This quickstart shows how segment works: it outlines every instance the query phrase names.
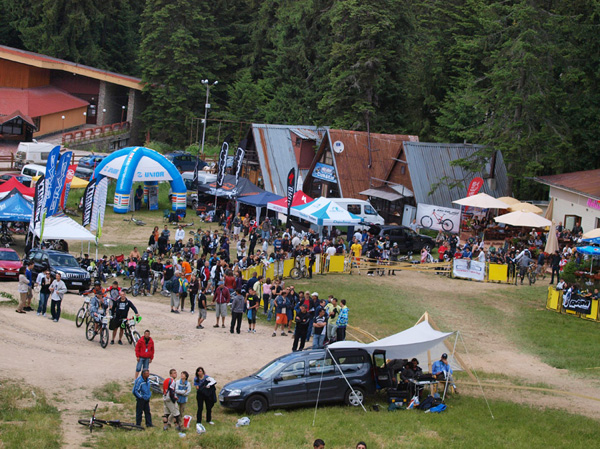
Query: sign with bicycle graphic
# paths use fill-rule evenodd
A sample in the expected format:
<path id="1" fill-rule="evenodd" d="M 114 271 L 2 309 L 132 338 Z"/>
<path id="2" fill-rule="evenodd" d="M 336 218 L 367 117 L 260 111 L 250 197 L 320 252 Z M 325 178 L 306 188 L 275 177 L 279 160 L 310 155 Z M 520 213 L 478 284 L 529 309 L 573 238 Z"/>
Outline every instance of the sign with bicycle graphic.
<path id="1" fill-rule="evenodd" d="M 416 218 L 419 227 L 453 233 L 459 233 L 461 209 L 455 209 L 423 204 L 419 204 L 417 208 L 417 214 Z"/>

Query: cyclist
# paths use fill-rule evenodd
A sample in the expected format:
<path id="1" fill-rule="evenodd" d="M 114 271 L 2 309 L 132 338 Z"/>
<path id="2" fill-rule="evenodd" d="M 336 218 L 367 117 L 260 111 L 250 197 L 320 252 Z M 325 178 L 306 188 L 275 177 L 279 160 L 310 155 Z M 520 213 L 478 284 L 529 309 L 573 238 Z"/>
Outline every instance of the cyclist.
<path id="1" fill-rule="evenodd" d="M 96 295 L 98 294 L 102 296 L 105 294 L 105 290 L 102 288 L 101 283 L 100 281 L 95 281 L 94 284 L 93 288 L 84 292 L 83 291 L 83 295 Z"/>
<path id="2" fill-rule="evenodd" d="M 113 332 L 111 341 L 111 345 L 114 344 L 114 340 L 118 329 L 120 329 L 118 344 L 123 345 L 122 340 L 124 329 L 121 325 L 127 318 L 130 309 L 132 309 L 136 317 L 139 317 L 138 311 L 134 304 L 127 298 L 125 292 L 121 290 L 119 293 L 120 296 L 119 301 L 114 302 L 111 311 L 113 318 L 111 319 L 110 328 Z"/>
<path id="3" fill-rule="evenodd" d="M 136 268 L 135 272 L 136 280 L 140 286 L 144 285 L 146 287 L 145 292 L 145 296 L 149 296 L 150 286 L 150 271 L 151 271 L 147 253 L 145 252 Z"/>
<path id="4" fill-rule="evenodd" d="M 119 286 L 117 281 L 114 281 L 111 286 L 105 290 L 105 292 L 111 302 L 110 305 L 114 304 L 114 302 L 118 301 L 120 295 L 121 289 Z"/>
<path id="5" fill-rule="evenodd" d="M 531 256 L 530 252 L 527 249 L 517 256 L 517 263 L 519 267 L 519 275 L 521 282 L 521 286 L 523 283 L 523 281 L 529 267 L 529 265 L 533 263 L 533 261 L 530 256 Z"/>
<path id="6" fill-rule="evenodd" d="M 100 331 L 101 323 L 102 318 L 104 317 L 108 308 L 108 299 L 104 297 L 104 295 L 100 293 L 95 293 L 90 302 L 90 315 L 94 322 L 94 332 L 97 333 Z"/>

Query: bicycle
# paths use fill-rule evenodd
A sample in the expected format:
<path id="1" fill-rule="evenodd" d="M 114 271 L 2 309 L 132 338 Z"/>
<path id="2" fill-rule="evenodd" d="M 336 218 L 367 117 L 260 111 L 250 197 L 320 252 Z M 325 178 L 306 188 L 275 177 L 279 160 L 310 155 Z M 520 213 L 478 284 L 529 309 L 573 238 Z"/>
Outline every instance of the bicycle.
<path id="1" fill-rule="evenodd" d="M 422 227 L 427 228 L 431 228 L 433 224 L 434 217 L 437 223 L 437 224 L 441 226 L 444 231 L 449 232 L 453 229 L 454 225 L 453 221 L 449 219 L 445 218 L 444 219 L 445 215 L 440 215 L 436 214 L 435 209 L 432 213 L 432 216 L 426 215 L 421 218 L 420 223 Z"/>
<path id="2" fill-rule="evenodd" d="M 103 427 L 104 425 L 108 425 L 115 428 L 119 428 L 130 431 L 132 430 L 141 431 L 146 430 L 141 426 L 131 423 L 122 422 L 119 420 L 103 420 L 95 417 L 98 406 L 97 403 L 92 413 L 91 418 L 87 419 L 79 419 L 78 423 L 89 428 L 91 434 L 94 428 L 99 429 Z"/>
<path id="3" fill-rule="evenodd" d="M 108 313 L 102 317 L 100 323 L 101 327 L 99 332 L 97 332 L 96 327 L 97 322 L 91 318 L 86 325 L 86 337 L 88 341 L 93 341 L 95 337 L 98 333 L 100 334 L 100 344 L 102 348 L 106 348 L 108 344 L 109 338 L 109 334 L 108 327 L 111 317 L 110 312 L 106 312 Z"/>
<path id="4" fill-rule="evenodd" d="M 300 256 L 296 258 L 295 262 L 295 266 L 290 270 L 290 274 L 289 275 L 292 279 L 297 280 L 301 278 L 308 278 L 308 272 L 306 268 L 303 260 L 303 256 Z"/>
<path id="5" fill-rule="evenodd" d="M 527 271 L 527 276 L 529 281 L 529 285 L 531 285 L 535 284 L 537 278 L 536 269 L 535 265 L 534 264 L 530 264 Z"/>
<path id="6" fill-rule="evenodd" d="M 77 328 L 81 327 L 84 321 L 88 323 L 91 318 L 89 311 L 90 299 L 88 296 L 84 296 L 84 301 L 81 307 L 76 314 L 76 318 L 75 322 Z"/>
<path id="7" fill-rule="evenodd" d="M 163 273 L 159 271 L 152 270 L 153 276 L 151 288 L 152 295 L 154 295 L 162 284 L 162 279 Z"/>
<path id="8" fill-rule="evenodd" d="M 140 322 L 142 317 L 141 316 L 136 318 L 135 317 L 129 318 L 125 320 L 121 323 L 121 326 L 124 330 L 125 335 L 129 344 L 133 344 L 135 346 L 141 337 L 137 331 L 135 327 L 136 323 Z"/>
<path id="9" fill-rule="evenodd" d="M 123 221 L 130 222 L 132 222 L 139 226 L 144 226 L 147 224 L 141 220 L 137 219 L 134 218 L 133 213 L 130 219 L 123 219 Z"/>

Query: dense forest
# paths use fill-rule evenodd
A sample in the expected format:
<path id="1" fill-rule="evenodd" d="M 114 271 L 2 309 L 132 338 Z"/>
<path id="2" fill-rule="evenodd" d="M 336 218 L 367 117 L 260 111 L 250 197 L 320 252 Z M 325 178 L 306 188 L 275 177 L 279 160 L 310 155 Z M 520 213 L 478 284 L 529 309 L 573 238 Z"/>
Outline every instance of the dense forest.
<path id="1" fill-rule="evenodd" d="M 201 79 L 220 81 L 211 91 L 211 118 L 237 122 L 257 122 L 320 125 L 375 132 L 419 135 L 421 141 L 467 142 L 487 145 L 488 150 L 501 149 L 506 159 L 516 195 L 530 198 L 539 194 L 531 176 L 599 167 L 600 155 L 598 116 L 600 108 L 600 2 L 594 0 L 185 0 L 0 0 L 0 43 L 140 77 L 147 82 L 148 106 L 143 117 L 153 139 L 181 146 L 189 145 L 191 118 L 203 116 L 206 90 Z"/>

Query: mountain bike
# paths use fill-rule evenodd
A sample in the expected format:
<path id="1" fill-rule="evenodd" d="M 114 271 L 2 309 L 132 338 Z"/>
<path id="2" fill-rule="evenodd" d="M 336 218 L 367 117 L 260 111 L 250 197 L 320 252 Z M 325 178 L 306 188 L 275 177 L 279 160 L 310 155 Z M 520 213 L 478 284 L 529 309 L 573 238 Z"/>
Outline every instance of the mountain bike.
<path id="1" fill-rule="evenodd" d="M 144 226 L 147 224 L 141 220 L 137 219 L 135 219 L 133 215 L 132 215 L 130 219 L 123 219 L 123 221 L 130 222 L 132 222 L 139 226 Z"/>
<path id="2" fill-rule="evenodd" d="M 151 293 L 153 296 L 162 285 L 162 281 L 163 273 L 159 271 L 152 270 L 153 278 L 152 276 L 151 287 Z"/>
<path id="3" fill-rule="evenodd" d="M 529 281 L 529 285 L 531 285 L 535 284 L 537 277 L 536 271 L 536 267 L 534 264 L 530 264 L 527 271 L 527 276 Z"/>
<path id="4" fill-rule="evenodd" d="M 304 256 L 298 256 L 295 261 L 295 266 L 291 269 L 289 274 L 292 279 L 297 280 L 301 278 L 308 278 L 308 272 L 305 266 Z"/>
<path id="5" fill-rule="evenodd" d="M 135 327 L 137 323 L 141 321 L 142 317 L 140 316 L 136 318 L 136 317 L 129 318 L 125 320 L 121 323 L 121 326 L 124 330 L 125 335 L 129 344 L 133 344 L 135 346 L 141 337 L 137 331 Z"/>
<path id="6" fill-rule="evenodd" d="M 420 221 L 421 226 L 425 228 L 431 228 L 435 219 L 437 223 L 444 231 L 449 232 L 453 229 L 454 225 L 453 221 L 449 219 L 445 218 L 444 219 L 445 215 L 438 215 L 434 209 L 431 216 L 427 215 L 423 216 Z"/>
<path id="7" fill-rule="evenodd" d="M 89 428 L 91 434 L 94 428 L 97 429 L 101 428 L 105 425 L 125 430 L 129 430 L 144 431 L 145 429 L 141 426 L 131 423 L 126 423 L 119 420 L 103 420 L 95 417 L 98 406 L 97 403 L 92 413 L 91 418 L 87 419 L 79 419 L 78 423 Z"/>
<path id="8" fill-rule="evenodd" d="M 75 321 L 76 327 L 81 327 L 84 321 L 87 323 L 89 322 L 91 318 L 89 312 L 90 297 L 84 296 L 84 301 L 81 307 L 78 311 L 76 315 L 76 319 Z"/>
<path id="9" fill-rule="evenodd" d="M 109 333 L 108 326 L 110 322 L 111 317 L 109 311 L 107 311 L 107 314 L 103 316 L 100 321 L 100 332 L 96 331 L 96 322 L 92 319 L 89 320 L 86 326 L 86 337 L 89 341 L 93 341 L 95 337 L 99 332 L 100 336 L 100 344 L 102 348 L 106 348 L 108 344 L 109 338 Z"/>

